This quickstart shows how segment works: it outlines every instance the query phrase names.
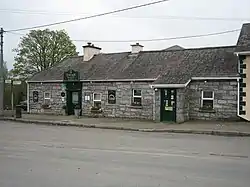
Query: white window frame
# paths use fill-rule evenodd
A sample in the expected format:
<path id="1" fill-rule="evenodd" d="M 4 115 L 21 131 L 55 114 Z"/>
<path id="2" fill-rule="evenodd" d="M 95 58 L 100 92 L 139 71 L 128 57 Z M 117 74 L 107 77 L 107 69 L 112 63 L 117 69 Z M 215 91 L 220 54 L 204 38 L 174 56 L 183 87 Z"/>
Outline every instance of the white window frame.
<path id="1" fill-rule="evenodd" d="M 133 99 L 132 97 L 133 100 L 132 101 L 133 103 L 131 104 L 134 104 L 134 98 L 141 98 L 141 106 L 142 104 L 142 90 L 140 89 L 134 89 L 132 90 L 133 94 Z M 140 90 L 141 94 L 140 96 L 134 94 L 135 90 Z"/>
<path id="2" fill-rule="evenodd" d="M 100 93 L 95 93 L 97 92 L 93 93 L 93 102 L 97 102 L 95 101 L 100 102 L 101 102 L 102 94 Z M 99 100 L 95 100 L 95 94 L 100 94 L 100 100 L 98 99 Z"/>
<path id="3" fill-rule="evenodd" d="M 44 100 L 50 100 L 51 98 L 51 92 L 44 92 Z M 49 97 L 46 97 L 46 94 L 49 94 Z"/>
<path id="4" fill-rule="evenodd" d="M 201 104 L 201 108 L 203 108 L 203 100 L 210 100 L 214 101 L 214 91 L 208 91 L 204 90 L 203 92 L 202 90 Z M 209 98 L 204 97 L 204 92 L 212 92 L 212 96 L 213 97 Z"/>

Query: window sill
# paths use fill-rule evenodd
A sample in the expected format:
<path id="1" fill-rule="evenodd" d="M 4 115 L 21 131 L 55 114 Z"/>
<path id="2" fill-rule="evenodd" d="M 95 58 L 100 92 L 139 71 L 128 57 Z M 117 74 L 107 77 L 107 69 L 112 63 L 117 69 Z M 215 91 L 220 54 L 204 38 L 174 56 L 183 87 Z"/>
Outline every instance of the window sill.
<path id="1" fill-rule="evenodd" d="M 204 113 L 215 113 L 217 112 L 213 109 L 207 109 L 201 108 L 200 107 L 199 112 Z"/>
<path id="2" fill-rule="evenodd" d="M 130 105 L 129 108 L 140 109 L 144 108 L 142 106 Z"/>

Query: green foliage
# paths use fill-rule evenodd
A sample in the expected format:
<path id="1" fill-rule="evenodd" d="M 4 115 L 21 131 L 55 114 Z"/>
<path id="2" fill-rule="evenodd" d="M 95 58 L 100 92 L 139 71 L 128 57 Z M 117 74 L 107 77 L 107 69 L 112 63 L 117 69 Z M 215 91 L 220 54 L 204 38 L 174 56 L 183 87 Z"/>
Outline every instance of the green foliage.
<path id="1" fill-rule="evenodd" d="M 44 30 L 33 30 L 29 32 L 26 36 L 22 37 L 17 49 L 13 49 L 17 54 L 15 58 L 14 68 L 11 72 L 13 77 L 17 77 L 24 80 L 30 77 L 35 73 L 43 71 L 51 67 L 60 62 L 64 59 L 70 56 L 73 56 L 77 54 L 76 50 L 76 46 L 73 44 L 68 35 L 64 30 L 56 31 L 51 31 L 48 29 Z"/>

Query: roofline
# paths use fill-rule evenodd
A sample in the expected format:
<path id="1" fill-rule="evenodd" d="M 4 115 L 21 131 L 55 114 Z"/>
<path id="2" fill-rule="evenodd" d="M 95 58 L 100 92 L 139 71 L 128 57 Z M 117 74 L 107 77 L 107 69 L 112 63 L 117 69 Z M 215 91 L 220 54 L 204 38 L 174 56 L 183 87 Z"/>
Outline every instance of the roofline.
<path id="1" fill-rule="evenodd" d="M 250 53 L 250 51 L 243 51 L 241 52 L 234 52 L 234 54 L 239 55 L 249 55 Z"/>
<path id="2" fill-rule="evenodd" d="M 233 80 L 236 79 L 237 80 L 241 77 L 193 77 L 190 79 L 195 80 Z"/>
<path id="3" fill-rule="evenodd" d="M 170 50 L 168 51 L 167 49 L 159 50 L 150 50 L 148 51 L 144 50 L 146 51 L 141 51 L 141 53 L 154 52 L 165 52 L 182 51 L 195 50 L 199 50 L 214 49 L 218 49 L 223 48 L 221 49 L 228 48 L 236 48 L 236 45 L 230 45 L 226 46 L 218 46 L 204 47 L 190 48 L 176 49 L 178 50 L 173 49 L 175 50 Z"/>
<path id="4" fill-rule="evenodd" d="M 184 84 L 153 84 L 149 86 L 152 88 L 183 88 L 187 86 L 191 81 L 191 79 L 189 80 Z"/>
<path id="5" fill-rule="evenodd" d="M 140 82 L 145 81 L 155 81 L 158 79 L 154 78 L 150 78 L 146 79 L 108 79 L 92 80 L 80 80 L 80 82 L 127 82 L 142 81 Z M 64 82 L 64 80 L 52 80 L 38 81 L 34 81 L 30 80 L 32 81 L 27 81 L 27 83 L 47 83 L 60 82 Z"/>
<path id="6" fill-rule="evenodd" d="M 152 88 L 184 88 L 193 80 L 238 80 L 241 78 L 239 77 L 192 77 L 191 79 L 184 84 L 153 84 L 149 86 Z"/>

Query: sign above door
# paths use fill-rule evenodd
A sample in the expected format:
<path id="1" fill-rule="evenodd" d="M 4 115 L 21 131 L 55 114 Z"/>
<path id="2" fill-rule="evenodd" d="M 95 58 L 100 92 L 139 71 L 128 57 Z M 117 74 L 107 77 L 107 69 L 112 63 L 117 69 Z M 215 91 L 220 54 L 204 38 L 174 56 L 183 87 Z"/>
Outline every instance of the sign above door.
<path id="1" fill-rule="evenodd" d="M 80 79 L 80 75 L 78 71 L 75 71 L 71 69 L 65 72 L 64 73 L 64 81 L 79 81 Z"/>

